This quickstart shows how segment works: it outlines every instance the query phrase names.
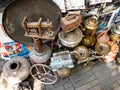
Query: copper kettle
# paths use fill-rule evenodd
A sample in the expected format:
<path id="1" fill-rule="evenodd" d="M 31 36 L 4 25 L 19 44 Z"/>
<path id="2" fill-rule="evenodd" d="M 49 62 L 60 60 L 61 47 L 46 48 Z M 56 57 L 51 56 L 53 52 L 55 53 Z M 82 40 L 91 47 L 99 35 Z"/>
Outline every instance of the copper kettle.
<path id="1" fill-rule="evenodd" d="M 82 25 L 80 25 L 80 26 L 84 32 L 85 35 L 88 36 L 94 36 L 98 27 L 98 20 L 94 17 L 90 17 L 87 19 L 86 20 L 84 23 L 84 29 Z"/>
<path id="2" fill-rule="evenodd" d="M 109 29 L 107 28 L 101 32 L 97 35 L 97 41 L 98 43 L 102 42 L 106 42 L 107 43 L 110 39 L 109 35 L 107 33 Z"/>

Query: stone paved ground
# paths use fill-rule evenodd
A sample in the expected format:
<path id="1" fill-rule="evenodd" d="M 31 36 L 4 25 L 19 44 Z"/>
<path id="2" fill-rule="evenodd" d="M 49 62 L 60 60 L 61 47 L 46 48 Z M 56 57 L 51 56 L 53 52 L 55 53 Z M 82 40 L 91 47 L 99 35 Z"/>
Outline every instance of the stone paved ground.
<path id="1" fill-rule="evenodd" d="M 42 90 L 120 90 L 120 65 L 117 65 L 116 62 L 108 63 L 98 61 L 95 65 L 89 65 L 85 67 L 84 65 L 83 67 L 83 64 L 76 66 L 72 71 L 72 73 L 68 78 L 64 79 L 59 78 L 58 82 L 53 85 L 45 85 L 44 89 Z"/>

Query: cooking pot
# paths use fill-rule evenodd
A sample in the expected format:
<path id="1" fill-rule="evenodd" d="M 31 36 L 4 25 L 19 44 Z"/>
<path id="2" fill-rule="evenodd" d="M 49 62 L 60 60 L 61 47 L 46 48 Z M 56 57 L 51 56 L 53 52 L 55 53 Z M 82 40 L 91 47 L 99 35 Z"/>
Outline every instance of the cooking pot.
<path id="1" fill-rule="evenodd" d="M 84 24 L 84 28 L 81 24 L 80 26 L 82 30 L 83 30 L 85 35 L 88 36 L 94 36 L 98 27 L 98 20 L 94 17 L 89 17 L 89 18 L 85 20 Z"/>
<path id="2" fill-rule="evenodd" d="M 81 41 L 83 37 L 82 31 L 78 28 L 73 31 L 68 33 L 66 33 L 63 31 L 62 31 L 59 33 L 58 34 L 59 39 L 64 46 L 72 48 L 77 46 Z"/>

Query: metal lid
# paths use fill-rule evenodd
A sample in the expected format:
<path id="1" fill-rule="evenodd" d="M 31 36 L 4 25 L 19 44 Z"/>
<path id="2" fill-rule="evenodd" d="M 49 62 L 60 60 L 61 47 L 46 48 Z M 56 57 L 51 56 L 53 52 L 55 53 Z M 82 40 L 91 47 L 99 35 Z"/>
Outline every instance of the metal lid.
<path id="1" fill-rule="evenodd" d="M 90 17 L 92 18 L 88 18 L 85 22 L 85 24 L 90 26 L 94 26 L 98 25 L 98 23 L 97 19 Z"/>
<path id="2" fill-rule="evenodd" d="M 67 47 L 72 47 L 70 48 L 77 46 L 80 42 L 81 41 L 83 36 L 82 32 L 78 27 L 77 29 L 71 32 L 67 33 L 66 33 L 63 31 L 61 31 L 58 35 L 59 39 L 63 45 Z"/>

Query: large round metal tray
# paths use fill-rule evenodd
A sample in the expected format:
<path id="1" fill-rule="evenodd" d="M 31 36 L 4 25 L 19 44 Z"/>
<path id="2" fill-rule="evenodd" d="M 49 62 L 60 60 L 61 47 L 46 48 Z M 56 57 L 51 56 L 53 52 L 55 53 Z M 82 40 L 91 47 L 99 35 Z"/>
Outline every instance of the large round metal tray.
<path id="1" fill-rule="evenodd" d="M 33 44 L 33 42 L 32 38 L 25 37 L 24 34 L 25 33 L 23 28 L 22 27 L 21 23 L 25 15 L 26 16 L 27 16 L 30 22 L 31 21 L 38 21 L 38 20 L 41 16 L 42 20 L 45 20 L 50 19 L 52 21 L 53 25 L 52 30 L 56 32 L 57 33 L 59 31 L 60 27 L 60 22 L 61 12 L 58 6 L 51 0 L 15 0 L 9 4 L 5 9 L 3 13 L 2 23 L 5 30 L 9 37 L 16 41 L 29 45 Z"/>

